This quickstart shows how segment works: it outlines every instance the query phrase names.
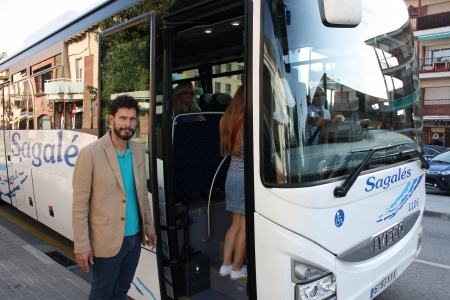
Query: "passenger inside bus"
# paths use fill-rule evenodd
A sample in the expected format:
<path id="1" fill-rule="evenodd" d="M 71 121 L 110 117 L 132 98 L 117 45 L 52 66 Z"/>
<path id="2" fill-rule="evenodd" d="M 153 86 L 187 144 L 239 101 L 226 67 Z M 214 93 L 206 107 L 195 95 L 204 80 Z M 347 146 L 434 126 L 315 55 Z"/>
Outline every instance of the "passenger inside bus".
<path id="1" fill-rule="evenodd" d="M 220 125 L 220 148 L 222 156 L 231 156 L 231 161 L 226 180 L 226 209 L 232 213 L 232 222 L 225 236 L 223 254 L 223 263 L 219 272 L 221 276 L 230 276 L 231 279 L 236 280 L 242 278 L 247 278 L 247 266 L 243 264 L 246 254 L 245 204 L 244 167 L 244 143 L 243 136 L 244 98 L 245 93 L 243 84 L 237 91 L 224 116 L 222 117 Z"/>
<path id="2" fill-rule="evenodd" d="M 199 112 L 201 111 L 194 97 L 195 93 L 192 83 L 188 82 L 181 82 L 176 87 L 173 92 L 173 100 L 172 102 L 174 117 L 180 114 L 186 114 Z M 205 121 L 204 115 L 193 115 L 191 116 L 185 116 L 177 118 L 176 123 L 185 123 L 197 121 Z"/>

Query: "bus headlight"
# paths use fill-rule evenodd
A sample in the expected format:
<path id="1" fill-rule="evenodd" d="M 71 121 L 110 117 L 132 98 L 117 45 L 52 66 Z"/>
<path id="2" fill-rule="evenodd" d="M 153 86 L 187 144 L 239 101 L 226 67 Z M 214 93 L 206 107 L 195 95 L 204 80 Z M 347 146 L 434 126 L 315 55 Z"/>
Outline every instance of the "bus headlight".
<path id="1" fill-rule="evenodd" d="M 334 275 L 329 275 L 309 283 L 305 284 L 297 284 L 295 288 L 295 300 L 315 300 L 336 299 L 335 294 L 336 296 L 336 281 Z"/>

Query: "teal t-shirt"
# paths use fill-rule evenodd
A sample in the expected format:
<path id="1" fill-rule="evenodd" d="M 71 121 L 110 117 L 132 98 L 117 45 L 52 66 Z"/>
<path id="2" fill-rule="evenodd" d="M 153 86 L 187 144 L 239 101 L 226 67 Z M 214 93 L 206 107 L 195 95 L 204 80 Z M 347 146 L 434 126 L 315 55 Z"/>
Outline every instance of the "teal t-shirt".
<path id="1" fill-rule="evenodd" d="M 134 177 L 132 159 L 132 154 L 128 141 L 128 144 L 125 155 L 123 156 L 118 152 L 116 152 L 121 172 L 124 188 L 125 190 L 126 202 L 125 229 L 124 236 L 128 236 L 136 234 L 140 231 L 137 197 Z"/>

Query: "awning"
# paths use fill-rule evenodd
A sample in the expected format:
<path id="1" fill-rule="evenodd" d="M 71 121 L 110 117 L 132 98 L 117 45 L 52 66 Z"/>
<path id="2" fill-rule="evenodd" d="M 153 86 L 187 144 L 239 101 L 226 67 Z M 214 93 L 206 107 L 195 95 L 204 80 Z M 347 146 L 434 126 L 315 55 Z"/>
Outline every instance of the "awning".
<path id="1" fill-rule="evenodd" d="M 450 116 L 442 116 L 436 115 L 432 115 L 430 116 L 423 116 L 423 120 L 426 121 L 443 120 L 450 120 Z"/>
<path id="2" fill-rule="evenodd" d="M 450 32 L 445 32 L 441 33 L 437 33 L 422 35 L 418 36 L 418 40 L 421 41 L 437 39 L 446 38 L 450 38 Z"/>

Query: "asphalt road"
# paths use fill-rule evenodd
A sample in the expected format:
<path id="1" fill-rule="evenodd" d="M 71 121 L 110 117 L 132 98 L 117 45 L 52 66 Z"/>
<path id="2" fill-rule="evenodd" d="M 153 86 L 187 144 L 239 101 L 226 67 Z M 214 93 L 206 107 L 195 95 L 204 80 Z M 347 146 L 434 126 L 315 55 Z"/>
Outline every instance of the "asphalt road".
<path id="1" fill-rule="evenodd" d="M 416 300 L 430 299 L 437 300 L 439 299 L 446 300 L 450 299 L 450 293 L 449 289 L 450 283 L 450 220 L 431 217 L 424 217 L 422 224 L 423 226 L 422 248 L 418 257 L 403 274 L 379 295 L 376 300 Z M 448 202 L 448 207 L 450 208 L 450 192 L 430 191 L 426 191 L 430 193 L 432 199 L 444 203 Z"/>

